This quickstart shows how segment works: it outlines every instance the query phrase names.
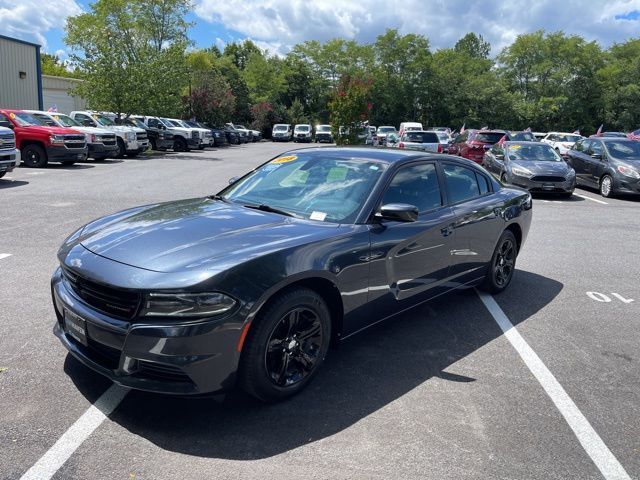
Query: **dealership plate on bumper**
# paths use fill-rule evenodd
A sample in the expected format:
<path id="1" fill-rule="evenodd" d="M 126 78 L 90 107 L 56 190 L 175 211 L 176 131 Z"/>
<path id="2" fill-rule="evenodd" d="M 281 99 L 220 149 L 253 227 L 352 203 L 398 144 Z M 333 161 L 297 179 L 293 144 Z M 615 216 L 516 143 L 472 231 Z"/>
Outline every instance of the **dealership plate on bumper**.
<path id="1" fill-rule="evenodd" d="M 543 184 L 542 187 L 543 190 L 554 190 L 555 187 L 554 184 Z"/>
<path id="2" fill-rule="evenodd" d="M 88 346 L 87 337 L 86 320 L 66 309 L 64 311 L 64 331 L 76 340 L 83 345 Z"/>

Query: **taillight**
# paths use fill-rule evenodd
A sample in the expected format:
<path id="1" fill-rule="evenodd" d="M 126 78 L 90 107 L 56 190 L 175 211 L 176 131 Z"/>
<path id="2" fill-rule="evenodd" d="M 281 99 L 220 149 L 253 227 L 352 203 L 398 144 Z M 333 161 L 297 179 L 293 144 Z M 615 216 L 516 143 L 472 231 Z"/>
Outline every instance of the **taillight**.
<path id="1" fill-rule="evenodd" d="M 400 148 L 405 148 L 405 147 L 404 143 L 400 142 L 398 146 Z"/>
<path id="2" fill-rule="evenodd" d="M 442 144 L 438 144 L 437 151 L 437 153 L 443 153 L 443 148 Z"/>

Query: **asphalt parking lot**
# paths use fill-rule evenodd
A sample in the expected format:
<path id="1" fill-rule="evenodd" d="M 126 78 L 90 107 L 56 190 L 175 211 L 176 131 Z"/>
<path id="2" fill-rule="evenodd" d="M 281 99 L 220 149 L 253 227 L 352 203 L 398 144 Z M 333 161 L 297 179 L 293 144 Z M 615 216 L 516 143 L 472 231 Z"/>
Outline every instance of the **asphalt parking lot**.
<path id="1" fill-rule="evenodd" d="M 441 298 L 374 327 L 333 349 L 317 379 L 300 396 L 276 405 L 264 406 L 238 393 L 215 399 L 184 399 L 111 389 L 109 382 L 73 360 L 51 332 L 55 320 L 48 281 L 57 263 L 55 254 L 63 239 L 77 227 L 99 216 L 136 205 L 213 194 L 229 179 L 296 145 L 264 142 L 223 149 L 35 169 L 19 168 L 0 181 L 0 346 L 0 479 L 18 479 L 36 464 L 60 479 L 110 478 L 131 480 L 206 478 L 458 479 L 485 478 L 585 479 L 640 478 L 640 256 L 638 249 L 640 199 L 604 199 L 592 190 L 577 190 L 572 199 L 534 198 L 534 219 L 510 289 L 494 298 L 498 308 L 472 290 Z M 90 406 L 99 399 L 98 407 L 114 411 L 101 423 L 99 408 Z"/>

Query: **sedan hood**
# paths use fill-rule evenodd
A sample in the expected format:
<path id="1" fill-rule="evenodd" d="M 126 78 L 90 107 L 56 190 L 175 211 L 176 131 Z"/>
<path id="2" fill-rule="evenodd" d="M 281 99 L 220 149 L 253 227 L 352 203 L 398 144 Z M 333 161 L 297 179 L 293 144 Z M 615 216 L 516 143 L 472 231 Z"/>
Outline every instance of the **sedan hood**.
<path id="1" fill-rule="evenodd" d="M 537 175 L 566 175 L 570 167 L 563 161 L 558 162 L 550 161 L 527 161 L 523 162 L 512 162 L 511 165 L 517 167 L 524 168 L 529 170 Z"/>
<path id="2" fill-rule="evenodd" d="M 214 200 L 200 198 L 155 205 L 113 215 L 113 219 L 104 218 L 86 226 L 80 234 L 80 242 L 85 248 L 98 255 L 128 265 L 159 272 L 175 272 L 211 266 L 219 269 L 290 246 L 301 244 L 335 235 L 339 225 L 297 219 Z"/>

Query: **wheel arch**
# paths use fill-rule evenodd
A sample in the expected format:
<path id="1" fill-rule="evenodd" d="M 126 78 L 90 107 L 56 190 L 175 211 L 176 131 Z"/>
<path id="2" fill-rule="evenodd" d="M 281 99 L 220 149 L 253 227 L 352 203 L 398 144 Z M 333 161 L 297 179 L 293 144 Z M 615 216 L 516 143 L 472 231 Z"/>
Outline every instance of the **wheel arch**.
<path id="1" fill-rule="evenodd" d="M 331 315 L 332 339 L 332 345 L 340 339 L 343 329 L 343 324 L 344 308 L 340 292 L 336 284 L 331 280 L 323 276 L 317 275 L 292 279 L 285 283 L 276 286 L 266 292 L 257 304 L 257 306 L 250 316 L 252 322 L 280 295 L 297 288 L 307 288 L 313 291 L 322 297 L 326 303 Z"/>
<path id="2" fill-rule="evenodd" d="M 523 233 L 521 228 L 519 224 L 514 222 L 509 225 L 505 228 L 505 231 L 511 231 L 515 237 L 516 238 L 517 248 L 518 253 L 520 252 L 520 248 L 522 244 Z"/>
<path id="3" fill-rule="evenodd" d="M 30 139 L 26 140 L 23 140 L 20 145 L 20 150 L 30 145 L 33 145 L 38 146 L 44 149 L 46 155 L 46 147 L 43 141 L 39 140 Z"/>

